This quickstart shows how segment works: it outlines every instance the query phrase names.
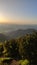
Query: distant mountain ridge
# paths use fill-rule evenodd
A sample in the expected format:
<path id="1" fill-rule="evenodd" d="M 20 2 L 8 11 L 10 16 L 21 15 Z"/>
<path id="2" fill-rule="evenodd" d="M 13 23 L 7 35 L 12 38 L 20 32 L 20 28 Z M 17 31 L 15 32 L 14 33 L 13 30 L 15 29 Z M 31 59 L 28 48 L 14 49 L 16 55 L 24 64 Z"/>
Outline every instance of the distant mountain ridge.
<path id="1" fill-rule="evenodd" d="M 37 31 L 37 30 L 33 29 L 29 29 L 23 30 L 24 29 L 19 29 L 15 31 L 11 31 L 7 33 L 6 32 L 7 37 L 11 38 L 9 39 L 20 37 L 25 35 L 26 34 L 31 34 L 33 32 Z"/>
<path id="2" fill-rule="evenodd" d="M 33 29 L 29 29 L 23 30 L 24 29 L 19 29 L 15 31 L 11 31 L 4 33 L 6 34 L 0 33 L 0 41 L 8 40 L 20 37 L 25 35 L 26 34 L 31 34 L 32 32 L 36 32 L 37 30 Z"/>
<path id="3" fill-rule="evenodd" d="M 31 24 L 33 25 L 27 25 L 23 24 L 25 25 L 13 24 L 0 24 L 0 32 L 2 33 L 6 32 L 4 33 L 11 31 L 11 30 L 14 31 L 20 29 L 25 29 L 23 30 L 28 29 L 30 28 L 31 29 L 36 29 L 37 31 L 37 24 L 35 25 Z"/>

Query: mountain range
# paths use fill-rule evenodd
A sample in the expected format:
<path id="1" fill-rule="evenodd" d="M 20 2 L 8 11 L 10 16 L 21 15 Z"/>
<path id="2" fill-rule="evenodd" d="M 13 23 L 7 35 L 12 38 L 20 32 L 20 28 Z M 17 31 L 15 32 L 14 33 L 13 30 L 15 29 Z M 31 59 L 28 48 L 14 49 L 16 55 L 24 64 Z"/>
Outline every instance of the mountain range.
<path id="1" fill-rule="evenodd" d="M 29 29 L 23 30 L 24 29 L 19 29 L 15 31 L 9 31 L 5 33 L 0 33 L 0 41 L 8 40 L 20 37 L 25 35 L 26 34 L 31 34 L 32 32 L 36 32 L 37 30 L 33 29 Z"/>

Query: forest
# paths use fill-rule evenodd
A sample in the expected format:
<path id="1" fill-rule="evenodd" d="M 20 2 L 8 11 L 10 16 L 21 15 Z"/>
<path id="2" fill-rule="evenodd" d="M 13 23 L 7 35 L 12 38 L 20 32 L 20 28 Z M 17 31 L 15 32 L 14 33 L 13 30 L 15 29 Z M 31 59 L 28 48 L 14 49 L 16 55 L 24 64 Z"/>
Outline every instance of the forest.
<path id="1" fill-rule="evenodd" d="M 37 32 L 33 32 L 32 34 L 26 34 L 23 36 L 16 39 L 6 40 L 4 42 L 0 42 L 0 65 L 33 65 L 37 65 Z M 12 63 L 14 60 L 16 64 L 12 64 Z M 18 61 L 18 64 L 17 63 Z"/>

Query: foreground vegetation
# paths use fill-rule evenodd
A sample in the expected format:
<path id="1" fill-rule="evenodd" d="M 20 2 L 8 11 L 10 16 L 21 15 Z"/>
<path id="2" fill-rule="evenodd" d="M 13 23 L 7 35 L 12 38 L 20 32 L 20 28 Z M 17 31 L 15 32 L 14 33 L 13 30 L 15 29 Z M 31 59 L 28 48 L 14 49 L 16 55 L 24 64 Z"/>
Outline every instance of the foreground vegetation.
<path id="1" fill-rule="evenodd" d="M 19 65 L 37 65 L 37 32 L 33 32 L 32 34 L 27 34 L 24 36 L 17 39 L 8 40 L 8 41 L 5 40 L 4 42 L 0 42 L 0 65 L 13 65 L 12 62 L 14 60 L 16 60 L 17 61 Z"/>

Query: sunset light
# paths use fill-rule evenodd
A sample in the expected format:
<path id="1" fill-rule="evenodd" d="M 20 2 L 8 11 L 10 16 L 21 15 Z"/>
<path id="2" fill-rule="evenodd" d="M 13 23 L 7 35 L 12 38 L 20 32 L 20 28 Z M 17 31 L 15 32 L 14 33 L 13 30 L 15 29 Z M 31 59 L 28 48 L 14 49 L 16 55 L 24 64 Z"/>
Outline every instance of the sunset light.
<path id="1" fill-rule="evenodd" d="M 21 0 L 15 0 L 17 1 L 13 0 L 15 1 L 11 0 L 0 0 L 0 23 L 4 23 L 17 24 L 37 24 L 37 1 L 29 0 L 31 1 L 27 0 L 28 1 L 24 0 L 20 1 Z M 36 10 L 36 11 L 35 12 L 35 10 Z"/>

